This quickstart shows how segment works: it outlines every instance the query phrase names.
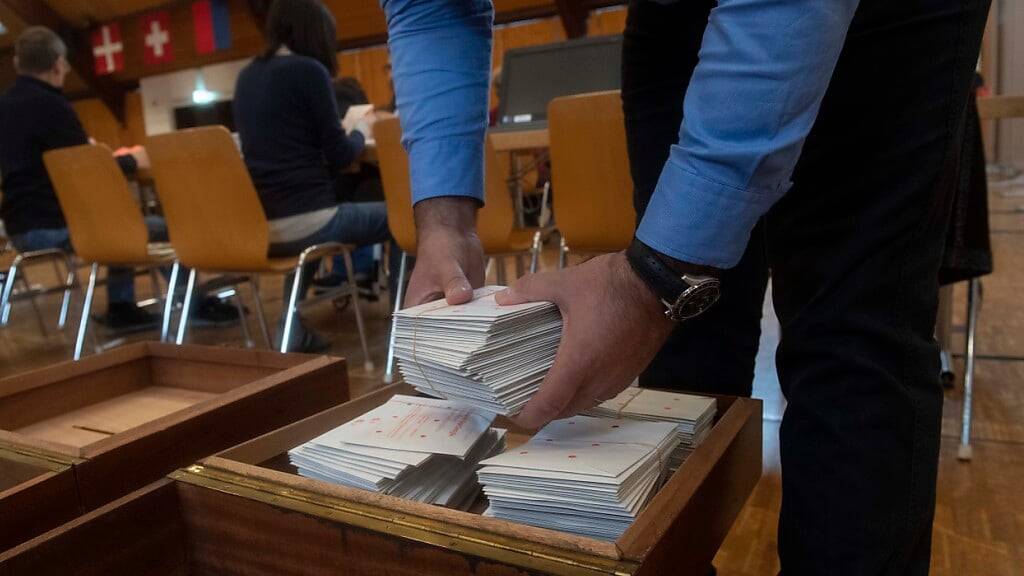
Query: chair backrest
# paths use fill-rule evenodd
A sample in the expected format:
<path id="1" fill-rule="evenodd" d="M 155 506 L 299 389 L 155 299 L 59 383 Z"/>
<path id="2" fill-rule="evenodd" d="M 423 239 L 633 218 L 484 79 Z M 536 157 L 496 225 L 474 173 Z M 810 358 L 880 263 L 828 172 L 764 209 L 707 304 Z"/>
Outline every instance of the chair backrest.
<path id="1" fill-rule="evenodd" d="M 550 148 L 552 165 L 553 211 L 557 227 L 571 250 L 584 252 L 612 252 L 627 248 L 635 232 L 636 218 L 632 200 L 633 186 L 629 170 L 623 114 L 619 90 L 556 98 L 549 105 Z"/>
<path id="2" fill-rule="evenodd" d="M 152 173 L 167 223 L 170 239 L 182 264 L 192 268 L 223 271 L 257 271 L 266 268 L 269 243 L 268 223 L 257 192 L 232 136 L 224 127 L 214 126 L 186 130 L 149 137 L 146 145 L 152 164 Z"/>
<path id="3" fill-rule="evenodd" d="M 401 144 L 401 126 L 398 118 L 390 118 L 376 122 L 374 132 L 388 215 L 388 223 L 392 234 L 401 249 L 414 254 L 416 246 L 416 233 L 412 207 L 409 165 L 407 154 Z M 514 223 L 514 209 L 507 183 L 509 171 L 508 162 L 494 151 L 488 139 L 485 148 L 485 185 L 486 203 L 477 215 L 477 230 L 485 253 L 500 253 L 508 251 L 508 242 Z"/>
<path id="4" fill-rule="evenodd" d="M 388 225 L 393 238 L 402 250 L 415 255 L 416 247 L 416 231 L 413 213 L 409 163 L 407 155 L 401 144 L 401 130 L 399 118 L 388 118 L 377 121 L 373 130 L 387 211 Z"/>
<path id="5" fill-rule="evenodd" d="M 77 255 L 85 261 L 106 264 L 141 264 L 148 260 L 148 233 L 140 207 L 109 148 L 103 145 L 87 144 L 73 147 L 52 150 L 44 153 L 43 159 L 68 227 L 71 243 Z"/>

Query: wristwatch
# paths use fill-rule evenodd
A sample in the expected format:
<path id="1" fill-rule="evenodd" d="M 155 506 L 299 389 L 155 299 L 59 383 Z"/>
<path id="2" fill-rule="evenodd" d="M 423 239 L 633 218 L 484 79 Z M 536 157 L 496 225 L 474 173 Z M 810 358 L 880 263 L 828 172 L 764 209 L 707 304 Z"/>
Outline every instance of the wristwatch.
<path id="1" fill-rule="evenodd" d="M 672 269 L 660 254 L 640 241 L 634 238 L 626 252 L 627 259 L 635 272 L 655 294 L 666 308 L 665 316 L 677 323 L 696 317 L 708 309 L 720 298 L 720 281 L 714 277 L 679 273 Z"/>

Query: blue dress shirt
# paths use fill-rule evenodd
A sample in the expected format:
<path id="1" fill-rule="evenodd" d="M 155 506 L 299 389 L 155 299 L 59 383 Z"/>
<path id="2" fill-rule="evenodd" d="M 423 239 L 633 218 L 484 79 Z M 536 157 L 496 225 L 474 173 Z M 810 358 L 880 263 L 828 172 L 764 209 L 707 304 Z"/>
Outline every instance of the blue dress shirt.
<path id="1" fill-rule="evenodd" d="M 695 70 L 684 100 L 684 117 L 678 145 L 674 145 L 636 236 L 642 241 L 662 253 L 679 260 L 722 268 L 734 267 L 743 254 L 754 224 L 789 188 L 791 175 L 829 82 L 859 0 L 721 0 L 712 11 Z M 489 0 L 381 0 L 387 17 L 395 85 L 404 134 L 403 141 L 409 152 L 414 201 L 440 196 L 463 195 L 483 200 L 483 141 L 486 130 L 492 8 Z"/>

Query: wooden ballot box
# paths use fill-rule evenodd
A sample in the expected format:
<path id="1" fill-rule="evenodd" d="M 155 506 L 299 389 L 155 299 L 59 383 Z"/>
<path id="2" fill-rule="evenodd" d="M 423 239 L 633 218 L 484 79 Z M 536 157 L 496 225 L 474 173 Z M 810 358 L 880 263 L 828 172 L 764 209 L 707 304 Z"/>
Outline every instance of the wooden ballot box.
<path id="1" fill-rule="evenodd" d="M 708 565 L 761 474 L 761 403 L 751 399 L 719 398 L 719 414 L 709 437 L 692 453 L 618 541 L 603 541 L 482 516 L 478 512 L 461 512 L 295 476 L 284 452 L 380 405 L 396 393 L 413 393 L 411 388 L 399 383 L 277 430 L 172 474 L 168 478 L 0 555 L 0 576 L 55 574 L 245 575 L 469 575 L 506 576 L 534 574 L 587 575 L 705 575 Z M 510 445 L 525 441 L 529 434 L 513 429 L 507 438 Z"/>
<path id="2" fill-rule="evenodd" d="M 237 349 L 140 343 L 74 362 L 69 362 L 0 380 L 0 550 L 4 550 L 76 516 L 114 500 L 196 460 L 347 401 L 348 387 L 344 361 L 327 357 Z"/>

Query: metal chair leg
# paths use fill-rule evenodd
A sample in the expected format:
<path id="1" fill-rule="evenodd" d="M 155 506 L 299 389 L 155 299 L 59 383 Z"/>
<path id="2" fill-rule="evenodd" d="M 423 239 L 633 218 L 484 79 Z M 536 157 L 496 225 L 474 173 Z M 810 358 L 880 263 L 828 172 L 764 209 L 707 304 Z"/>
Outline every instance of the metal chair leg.
<path id="1" fill-rule="evenodd" d="M 241 293 L 239 288 L 237 285 L 234 290 L 234 294 L 233 299 L 239 315 L 239 320 L 247 348 L 253 348 L 255 345 L 251 335 L 244 307 L 241 298 Z"/>
<path id="2" fill-rule="evenodd" d="M 963 405 L 961 435 L 957 458 L 962 461 L 972 460 L 973 452 L 970 440 L 972 419 L 973 386 L 975 363 L 975 338 L 982 297 L 980 279 L 972 278 L 969 283 L 968 290 L 967 333 L 966 342 Z"/>
<path id="3" fill-rule="evenodd" d="M 62 301 L 58 323 L 58 328 L 62 330 L 66 327 L 66 323 L 72 298 L 72 292 L 76 284 L 76 269 L 72 257 L 67 255 L 64 261 L 66 270 L 65 283 L 65 289 L 63 294 Z"/>
<path id="4" fill-rule="evenodd" d="M 504 257 L 500 256 L 494 256 L 493 260 L 495 264 L 496 274 L 496 283 L 503 286 L 507 284 L 507 281 Z"/>
<path id="5" fill-rule="evenodd" d="M 531 252 L 530 273 L 536 273 L 538 269 L 541 252 L 542 242 L 542 234 L 540 230 L 535 232 L 531 248 Z"/>
<path id="6" fill-rule="evenodd" d="M 356 317 L 358 330 L 364 357 L 364 370 L 369 373 L 373 371 L 375 367 L 369 353 L 364 324 L 360 308 L 359 299 L 359 290 L 357 282 L 355 280 L 355 271 L 351 253 L 347 248 L 342 253 L 343 258 L 351 291 L 352 306 Z"/>
<path id="7" fill-rule="evenodd" d="M 81 357 L 91 311 L 92 302 L 98 273 L 98 263 L 93 263 L 91 267 L 89 279 L 86 292 L 83 303 L 82 311 L 73 356 L 73 360 L 78 361 Z"/>
<path id="8" fill-rule="evenodd" d="M 8 324 L 11 305 L 10 299 L 13 292 L 13 287 L 17 278 L 18 269 L 23 258 L 20 255 L 15 257 L 8 271 L 3 288 L 2 295 L 0 295 L 0 326 L 4 326 Z"/>
<path id="9" fill-rule="evenodd" d="M 178 277 L 180 269 L 180 264 L 176 259 L 172 266 L 171 272 L 164 301 L 160 342 L 168 342 L 171 321 L 172 323 L 173 306 Z"/>
<path id="10" fill-rule="evenodd" d="M 261 298 L 259 286 L 259 275 L 254 275 L 249 282 L 253 293 L 254 305 L 262 334 L 267 348 L 273 349 L 273 345 L 266 319 Z"/>
<path id="11" fill-rule="evenodd" d="M 197 271 L 193 268 L 189 272 L 180 320 L 175 342 L 177 345 L 181 345 L 184 341 L 187 329 L 188 320 L 191 313 L 191 306 L 193 294 L 195 286 Z"/>
<path id="12" fill-rule="evenodd" d="M 294 276 L 290 295 L 286 311 L 285 325 L 283 330 L 280 348 L 280 352 L 284 353 L 288 351 L 289 340 L 291 336 L 294 319 L 297 311 L 298 292 L 301 286 L 301 280 L 304 263 L 305 264 L 304 260 L 300 258 L 299 262 L 294 272 Z"/>
<path id="13" fill-rule="evenodd" d="M 392 317 L 384 378 L 384 382 L 388 384 L 392 383 L 394 378 L 393 374 L 394 366 L 394 352 L 396 336 L 397 318 L 397 313 L 402 309 L 402 304 L 407 263 L 407 253 L 403 251 L 401 255 L 399 270 L 399 275 L 397 280 L 394 310 Z"/>
<path id="14" fill-rule="evenodd" d="M 23 285 L 26 292 L 29 296 L 30 303 L 33 309 L 41 335 L 45 338 L 49 338 L 49 333 L 36 295 L 33 291 L 25 270 L 23 270 L 19 280 Z"/>
<path id="15" fill-rule="evenodd" d="M 558 266 L 559 269 L 563 269 L 566 268 L 569 249 L 567 245 L 566 241 L 563 236 L 560 240 Z"/>

